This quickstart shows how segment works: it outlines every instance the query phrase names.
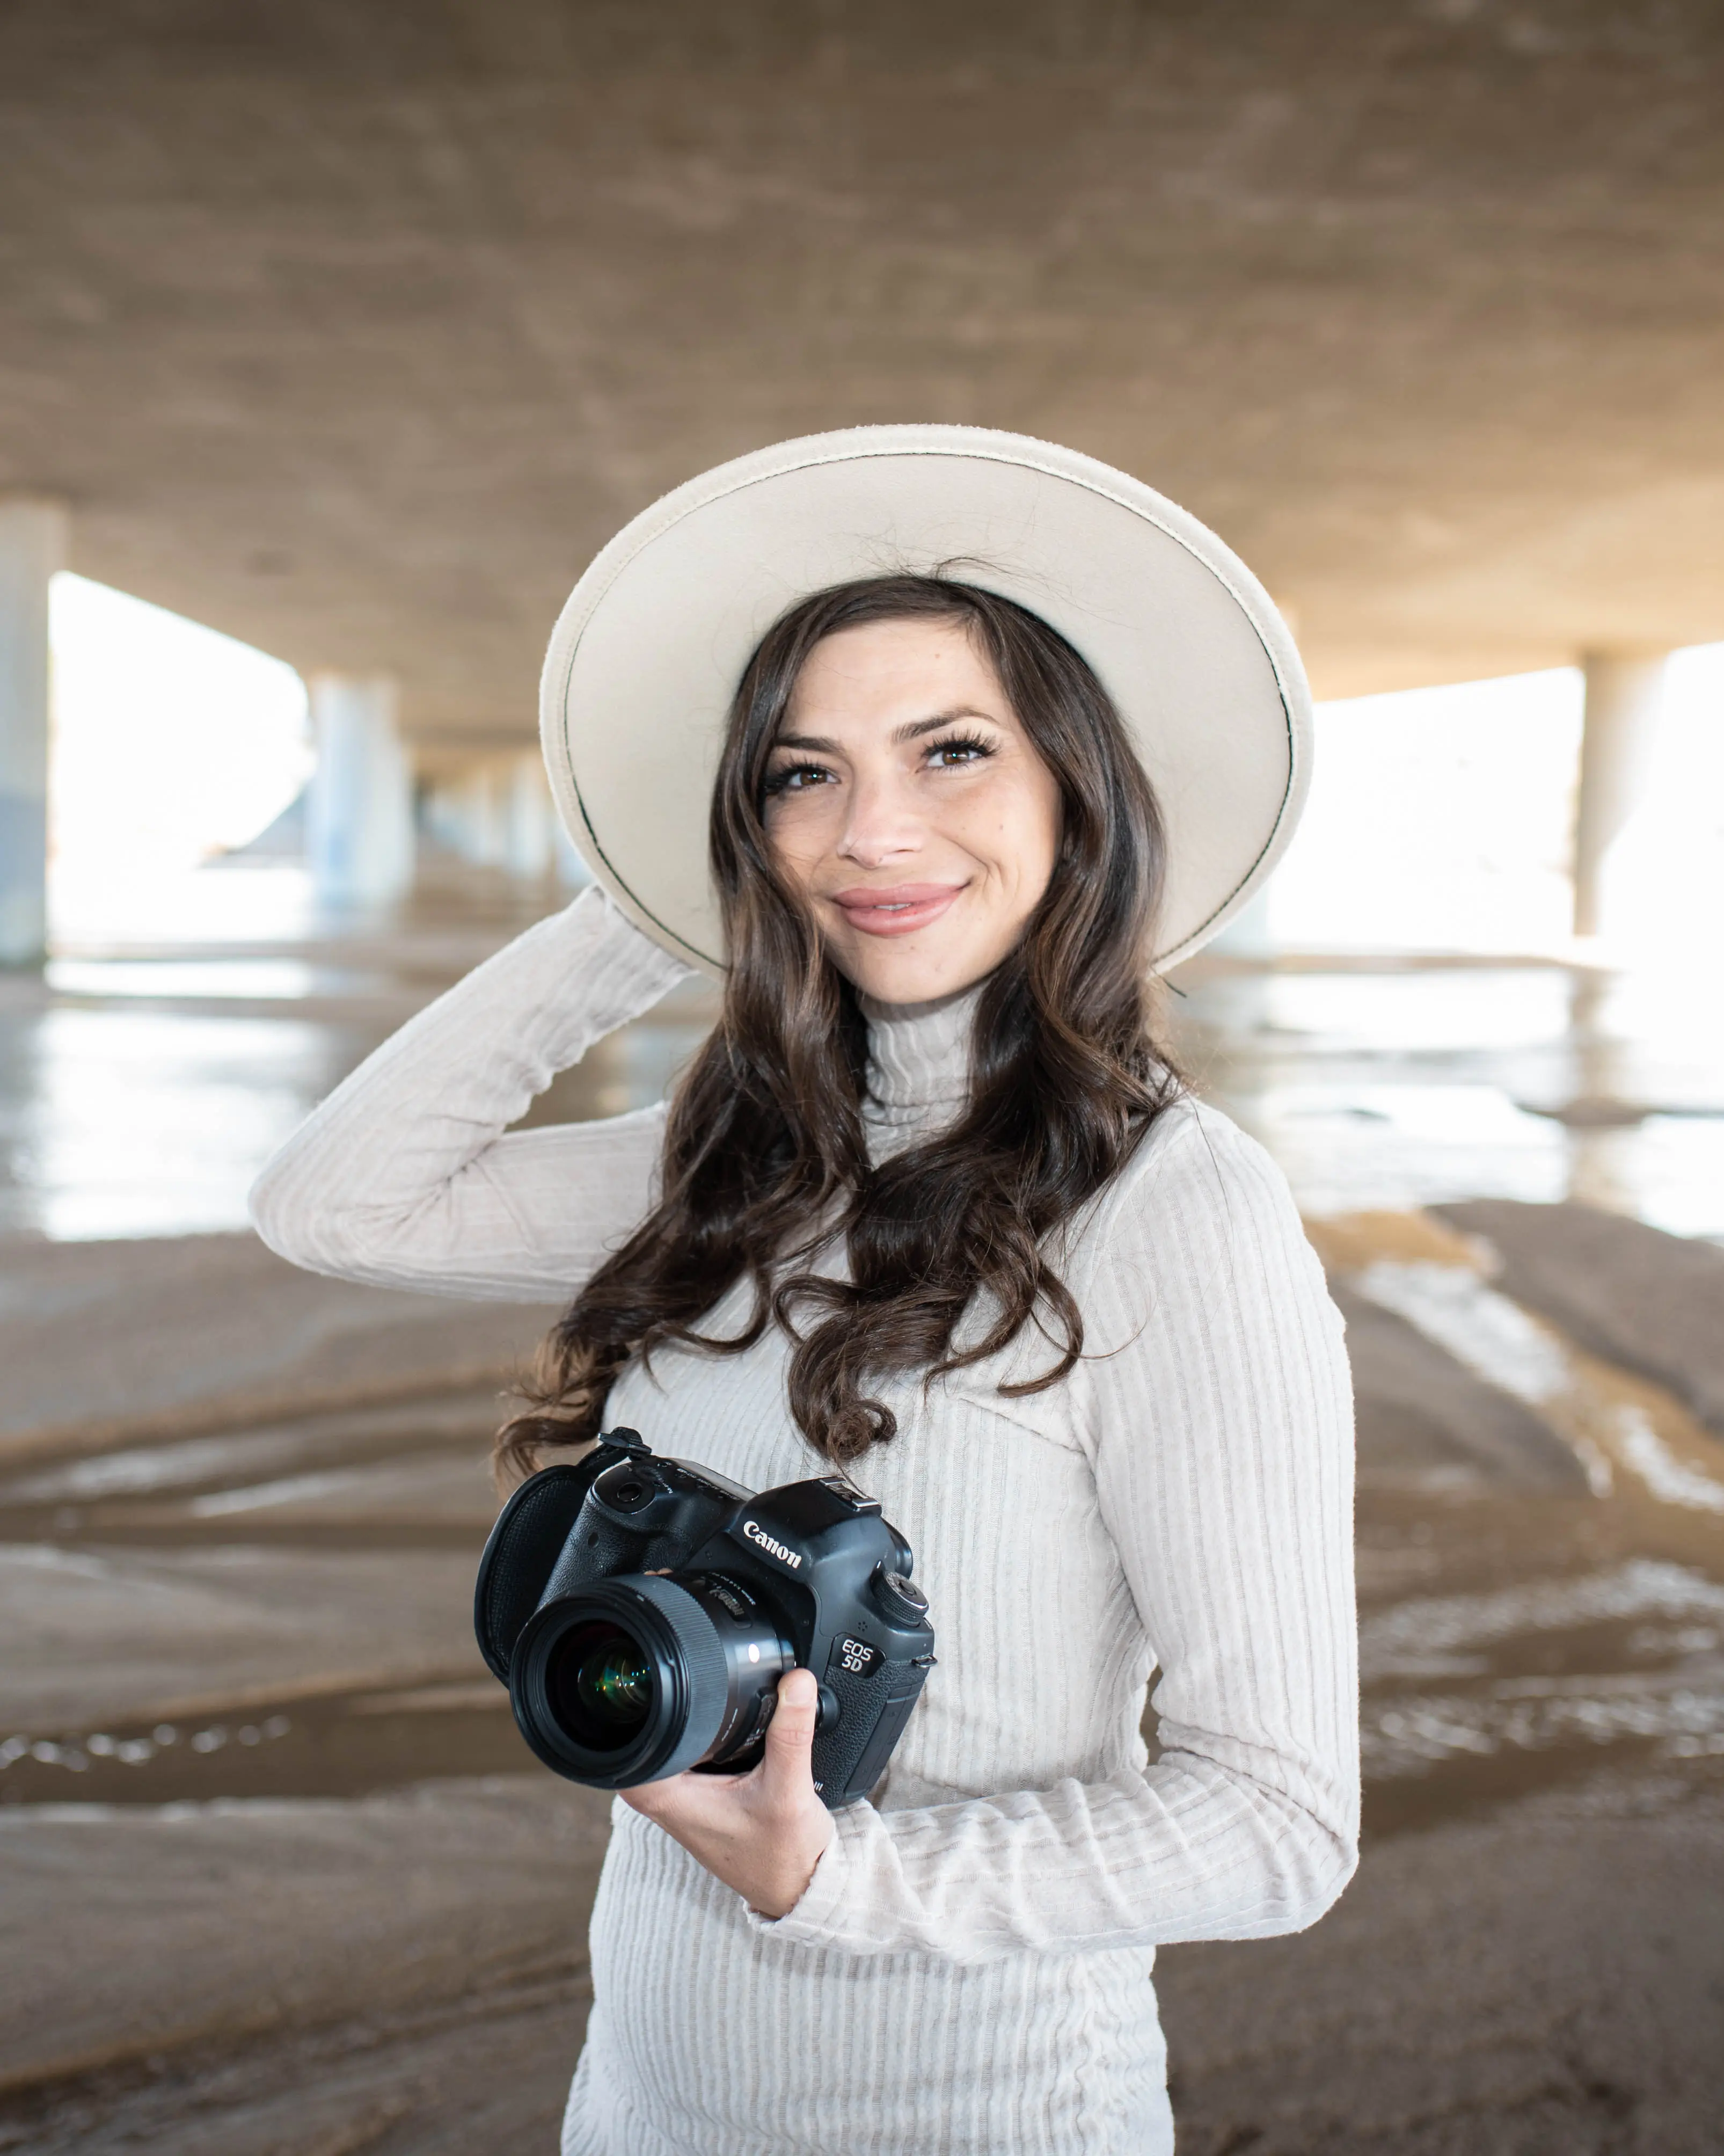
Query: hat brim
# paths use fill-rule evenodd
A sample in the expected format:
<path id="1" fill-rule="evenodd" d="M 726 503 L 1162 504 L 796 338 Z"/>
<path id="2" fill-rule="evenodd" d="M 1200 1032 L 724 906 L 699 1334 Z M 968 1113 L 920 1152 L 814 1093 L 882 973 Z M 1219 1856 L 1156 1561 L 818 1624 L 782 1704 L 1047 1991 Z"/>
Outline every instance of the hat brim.
<path id="1" fill-rule="evenodd" d="M 1310 694 L 1293 640 L 1267 595 L 1240 561 L 1207 527 L 1137 480 L 1076 452 L 1029 438 L 972 428 L 911 425 L 857 429 L 787 441 L 715 469 L 668 495 L 626 526 L 595 559 L 572 593 L 550 640 L 541 687 L 541 742 L 556 804 L 578 852 L 624 912 L 658 942 L 710 974 L 724 972 L 723 932 L 707 866 L 707 818 L 728 710 L 747 661 L 766 630 L 792 604 L 819 588 L 876 574 L 938 570 L 1013 599 L 1050 624 L 1083 654 L 1115 701 L 1160 800 L 1168 833 L 1168 867 L 1154 966 L 1162 971 L 1193 955 L 1251 900 L 1285 850 L 1303 803 L 1311 762 Z"/>

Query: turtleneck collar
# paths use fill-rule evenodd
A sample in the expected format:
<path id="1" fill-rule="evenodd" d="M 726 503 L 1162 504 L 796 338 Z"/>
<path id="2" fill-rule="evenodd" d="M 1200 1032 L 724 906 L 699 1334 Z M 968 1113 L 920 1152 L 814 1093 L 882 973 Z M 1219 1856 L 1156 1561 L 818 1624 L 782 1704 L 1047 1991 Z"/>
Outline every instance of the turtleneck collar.
<path id="1" fill-rule="evenodd" d="M 968 1100 L 972 1023 L 983 983 L 948 996 L 917 1004 L 886 1004 L 861 993 L 857 999 L 869 1028 L 868 1096 L 862 1109 L 871 1152 L 879 1159 L 952 1122 Z"/>

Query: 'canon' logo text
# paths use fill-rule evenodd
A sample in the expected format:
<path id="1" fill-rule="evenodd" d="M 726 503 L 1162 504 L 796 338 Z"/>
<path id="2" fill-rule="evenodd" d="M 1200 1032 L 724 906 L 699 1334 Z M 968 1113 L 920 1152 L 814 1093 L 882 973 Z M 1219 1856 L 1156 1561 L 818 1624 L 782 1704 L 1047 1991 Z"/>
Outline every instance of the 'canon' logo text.
<path id="1" fill-rule="evenodd" d="M 801 1554 L 791 1551 L 767 1533 L 752 1521 L 744 1521 L 743 1533 L 747 1537 L 791 1568 L 798 1568 L 803 1560 Z"/>

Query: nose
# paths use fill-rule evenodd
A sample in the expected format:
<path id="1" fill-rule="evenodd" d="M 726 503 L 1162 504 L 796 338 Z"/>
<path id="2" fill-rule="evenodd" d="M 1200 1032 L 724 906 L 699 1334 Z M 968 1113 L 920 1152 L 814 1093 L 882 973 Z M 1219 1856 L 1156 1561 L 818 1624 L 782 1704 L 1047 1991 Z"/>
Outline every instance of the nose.
<path id="1" fill-rule="evenodd" d="M 865 869 L 876 869 L 920 850 L 923 836 L 922 822 L 908 787 L 895 772 L 858 774 L 853 782 L 844 831 L 836 849 L 839 855 Z"/>

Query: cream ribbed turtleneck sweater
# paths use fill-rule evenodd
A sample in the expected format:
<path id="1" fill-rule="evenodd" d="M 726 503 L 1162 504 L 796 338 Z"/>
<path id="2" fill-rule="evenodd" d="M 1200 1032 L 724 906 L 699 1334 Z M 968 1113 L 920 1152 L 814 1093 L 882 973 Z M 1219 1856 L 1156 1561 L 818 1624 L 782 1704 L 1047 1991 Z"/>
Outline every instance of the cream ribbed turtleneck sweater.
<path id="1" fill-rule="evenodd" d="M 1151 1970 L 1160 1943 L 1288 1933 L 1322 1914 L 1352 1871 L 1357 1825 L 1356 1688 L 1351 1559 L 1351 1409 L 1342 1329 L 1278 1169 L 1222 1116 L 1187 1101 L 1163 1114 L 1127 1167 L 1064 1237 L 1059 1263 L 1086 1322 L 1086 1358 L 1049 1391 L 1007 1399 L 998 1386 L 1046 1366 L 1038 1338 L 931 1386 L 885 1385 L 901 1433 L 854 1470 L 912 1543 L 936 1629 L 939 1661 L 874 1800 L 847 1810 L 798 1907 L 776 1923 L 757 1918 L 654 1825 L 620 1804 L 592 1922 L 595 2004 L 564 2127 L 564 2156 L 1157 2156 L 1172 2143 Z M 531 1097 L 601 1035 L 654 1004 L 682 973 L 593 893 L 517 941 L 403 1029 L 333 1095 L 264 1171 L 253 1203 L 264 1240 L 302 1265 L 383 1285 L 508 1298 L 569 1296 L 650 1204 L 664 1111 L 507 1133 Z M 756 1488 L 818 1472 L 787 1411 L 782 1337 L 731 1359 L 665 1351 L 618 1382 L 607 1418 Z M 870 1140 L 877 1156 L 949 1118 L 965 1097 L 971 996 L 911 1011 L 870 1009 Z M 1138 1725 L 1152 1679 L 1159 1750 L 1151 1763 Z M 711 1315 L 721 1328 L 743 1312 L 739 1293 Z"/>

